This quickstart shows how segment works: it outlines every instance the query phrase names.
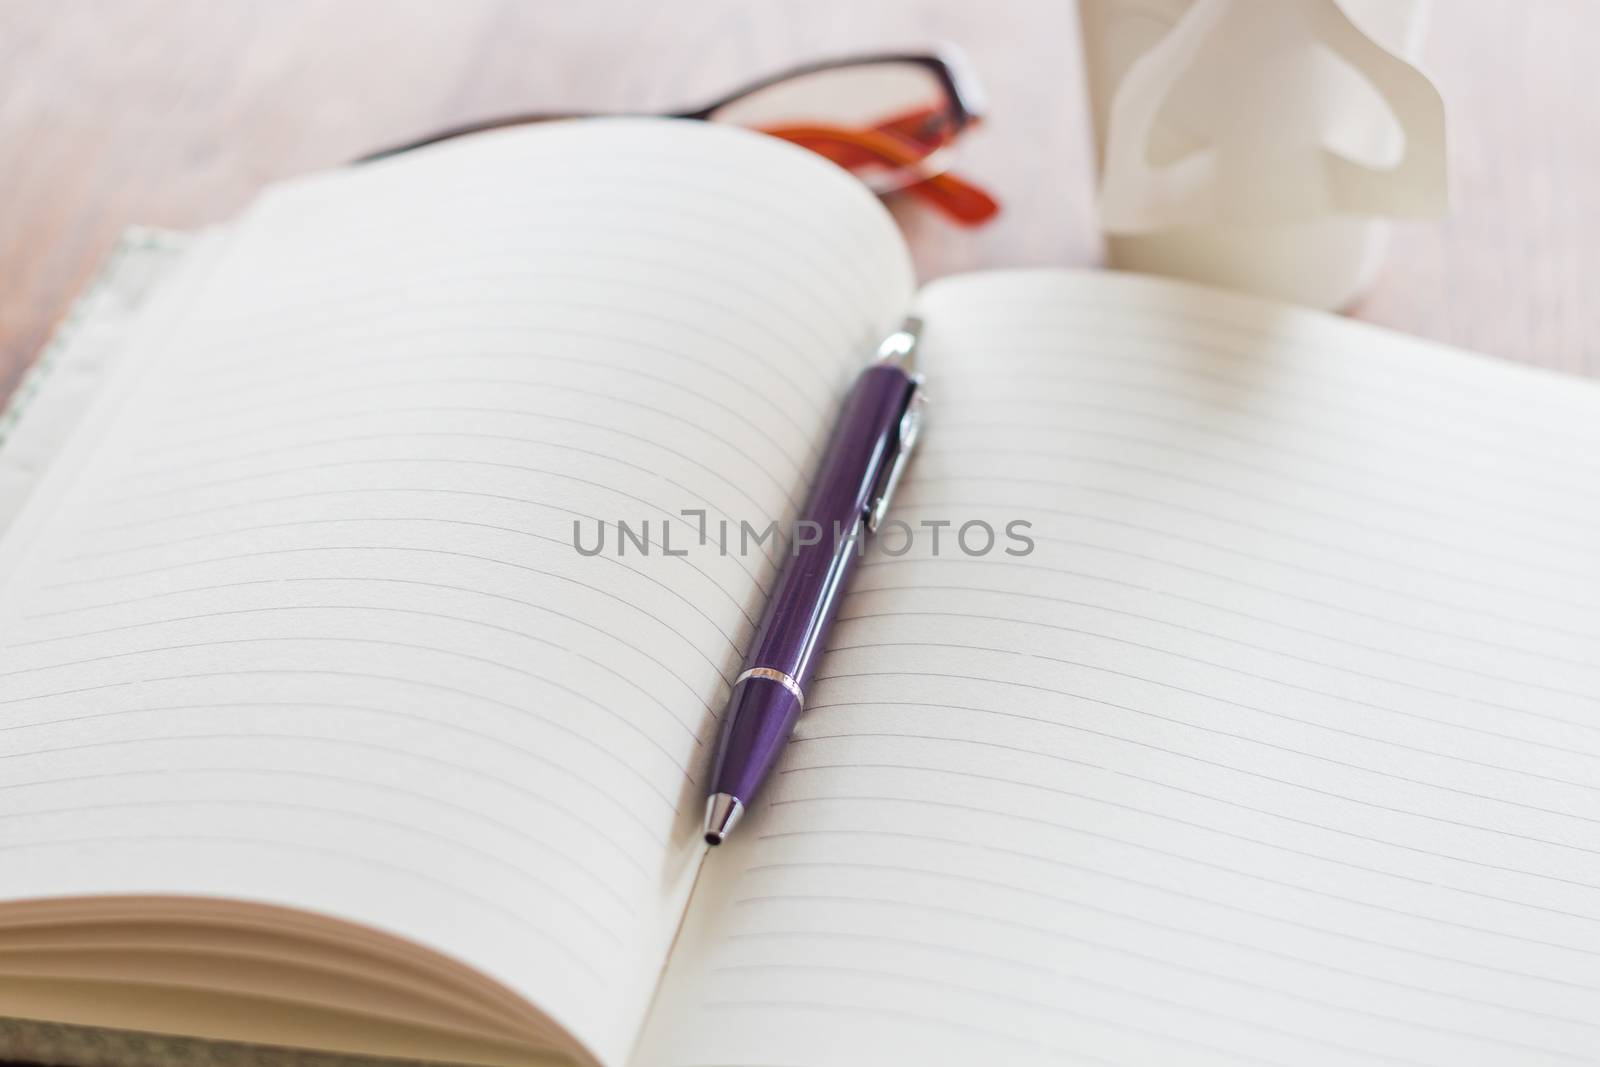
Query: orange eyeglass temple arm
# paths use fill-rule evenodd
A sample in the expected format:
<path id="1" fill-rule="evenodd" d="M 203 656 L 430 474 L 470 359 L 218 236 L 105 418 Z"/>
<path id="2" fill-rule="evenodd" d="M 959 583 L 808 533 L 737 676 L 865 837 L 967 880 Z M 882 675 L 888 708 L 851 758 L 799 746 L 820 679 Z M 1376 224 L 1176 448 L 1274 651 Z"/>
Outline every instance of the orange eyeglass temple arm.
<path id="1" fill-rule="evenodd" d="M 921 162 L 927 160 L 929 146 L 911 133 L 926 119 L 926 112 L 918 112 L 869 129 L 853 129 L 817 124 L 764 127 L 761 131 L 814 151 L 849 170 L 875 164 L 891 170 L 904 170 L 915 175 Z M 991 219 L 999 210 L 999 204 L 982 189 L 948 172 L 941 172 L 928 175 L 905 186 L 903 190 L 922 199 L 964 225 L 978 225 Z"/>

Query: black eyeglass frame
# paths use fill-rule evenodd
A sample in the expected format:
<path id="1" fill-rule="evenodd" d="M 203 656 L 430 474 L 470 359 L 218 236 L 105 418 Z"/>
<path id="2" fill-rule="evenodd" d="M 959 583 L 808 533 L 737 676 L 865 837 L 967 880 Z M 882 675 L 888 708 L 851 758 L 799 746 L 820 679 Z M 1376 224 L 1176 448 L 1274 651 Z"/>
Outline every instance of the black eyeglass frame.
<path id="1" fill-rule="evenodd" d="M 953 45 L 940 45 L 933 52 L 877 53 L 817 61 L 791 68 L 750 83 L 707 105 L 692 110 L 661 112 L 561 112 L 527 113 L 454 126 L 416 140 L 387 148 L 358 158 L 357 163 L 371 162 L 467 135 L 523 125 L 602 115 L 653 114 L 671 118 L 709 122 L 717 111 L 749 95 L 794 78 L 841 68 L 895 64 L 918 66 L 927 70 L 940 84 L 948 102 L 949 140 L 984 117 L 984 102 L 963 53 Z"/>

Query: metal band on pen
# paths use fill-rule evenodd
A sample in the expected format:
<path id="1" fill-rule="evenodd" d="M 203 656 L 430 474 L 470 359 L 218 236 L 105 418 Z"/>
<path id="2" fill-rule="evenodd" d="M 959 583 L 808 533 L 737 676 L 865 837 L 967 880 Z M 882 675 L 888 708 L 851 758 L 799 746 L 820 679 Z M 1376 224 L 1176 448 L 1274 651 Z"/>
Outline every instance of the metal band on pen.
<path id="1" fill-rule="evenodd" d="M 754 667 L 746 670 L 737 677 L 734 683 L 735 686 L 751 678 L 759 678 L 777 682 L 786 688 L 803 706 L 804 702 L 804 694 L 796 680 L 786 673 L 776 669 L 767 667 Z"/>

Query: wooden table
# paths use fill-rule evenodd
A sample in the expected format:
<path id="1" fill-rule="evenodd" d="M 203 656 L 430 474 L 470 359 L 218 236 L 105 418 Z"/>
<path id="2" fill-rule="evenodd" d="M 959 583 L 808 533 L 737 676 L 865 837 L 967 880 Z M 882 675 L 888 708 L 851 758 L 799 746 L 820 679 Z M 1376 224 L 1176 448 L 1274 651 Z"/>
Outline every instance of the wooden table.
<path id="1" fill-rule="evenodd" d="M 454 122 L 520 109 L 651 109 L 698 101 L 760 73 L 816 56 L 953 41 L 965 47 L 989 92 L 991 120 L 967 145 L 961 167 L 1004 198 L 1005 215 L 981 232 L 958 230 L 919 210 L 901 210 L 924 276 L 998 265 L 1093 264 L 1101 253 L 1092 212 L 1092 168 L 1073 7 L 1068 0 L 756 3 L 740 0 L 664 3 L 645 0 L 458 0 L 419 7 L 368 0 L 0 0 L 0 392 L 8 390 L 121 229 L 130 222 L 185 228 L 230 216 L 267 180 L 345 161 L 365 150 Z M 1600 4 L 1584 0 L 1453 0 L 1436 6 L 1426 59 L 1450 106 L 1455 208 L 1447 222 L 1404 224 L 1378 288 L 1355 312 L 1364 319 L 1547 367 L 1600 375 L 1600 311 L 1590 292 L 1600 273 L 1600 83 Z"/>

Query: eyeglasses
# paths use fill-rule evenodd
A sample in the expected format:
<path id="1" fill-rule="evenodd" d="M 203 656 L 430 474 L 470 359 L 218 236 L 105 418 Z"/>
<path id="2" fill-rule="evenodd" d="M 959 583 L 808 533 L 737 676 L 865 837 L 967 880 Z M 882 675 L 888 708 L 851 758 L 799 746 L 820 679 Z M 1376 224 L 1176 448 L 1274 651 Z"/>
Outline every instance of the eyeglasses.
<path id="1" fill-rule="evenodd" d="M 881 196 L 902 191 L 930 205 L 955 222 L 976 226 L 995 216 L 999 205 L 988 193 L 949 171 L 954 143 L 960 134 L 982 120 L 981 97 L 960 53 L 951 47 L 932 54 L 885 54 L 813 63 L 768 77 L 696 110 L 668 113 L 668 117 L 728 123 L 749 128 L 808 148 L 850 171 Z M 583 113 L 539 113 L 504 117 L 455 127 L 361 158 L 367 162 L 472 133 L 551 120 L 580 117 Z"/>

